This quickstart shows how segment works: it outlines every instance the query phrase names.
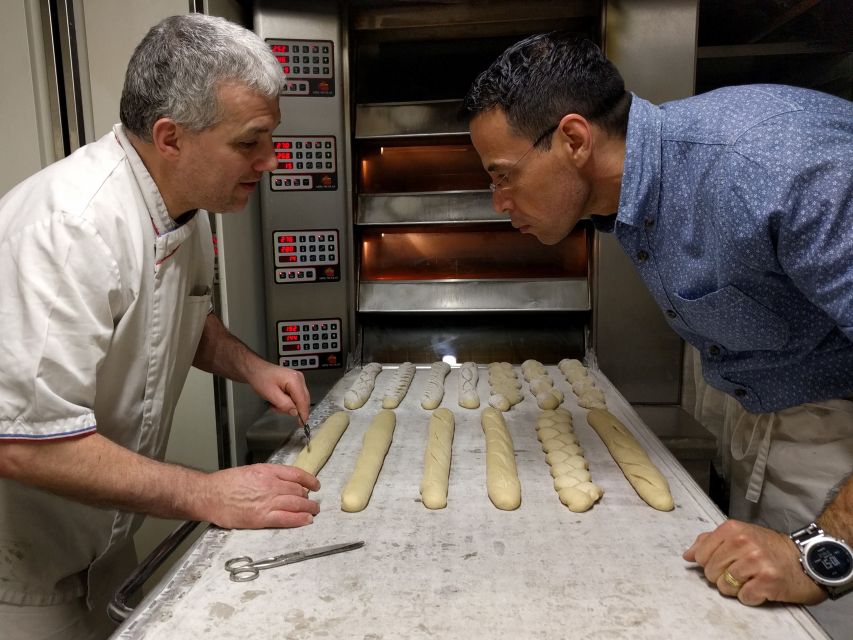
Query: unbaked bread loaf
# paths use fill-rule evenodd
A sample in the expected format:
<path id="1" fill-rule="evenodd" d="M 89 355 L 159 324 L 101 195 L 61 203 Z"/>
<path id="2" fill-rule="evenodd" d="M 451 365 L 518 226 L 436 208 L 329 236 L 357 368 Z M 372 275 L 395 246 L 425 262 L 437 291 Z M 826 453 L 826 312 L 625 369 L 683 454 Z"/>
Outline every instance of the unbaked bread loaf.
<path id="1" fill-rule="evenodd" d="M 521 488 L 517 473 L 513 443 L 506 426 L 502 413 L 494 408 L 488 407 L 481 413 L 481 422 L 486 442 L 487 488 L 489 498 L 496 507 L 503 510 L 513 510 L 519 507 L 521 500 Z"/>
<path id="2" fill-rule="evenodd" d="M 330 416 L 316 429 L 310 443 L 298 455 L 293 465 L 306 471 L 316 476 L 330 457 L 335 447 L 349 423 L 349 415 L 344 411 L 339 411 Z"/>
<path id="3" fill-rule="evenodd" d="M 389 382 L 384 395 L 382 405 L 384 409 L 396 409 L 405 396 L 408 390 L 416 370 L 415 364 L 408 362 L 403 362 L 399 366 L 390 382 Z"/>
<path id="4" fill-rule="evenodd" d="M 357 378 L 344 396 L 344 405 L 347 409 L 354 410 L 363 406 L 369 398 L 374 388 L 377 375 L 381 372 L 382 368 L 381 364 L 375 362 L 371 362 L 363 367 Z"/>
<path id="5" fill-rule="evenodd" d="M 423 474 L 420 488 L 420 492 L 424 506 L 430 509 L 440 509 L 446 507 L 447 501 L 449 479 L 454 431 L 454 417 L 451 411 L 445 408 L 440 408 L 434 411 L 430 420 L 427 444 L 425 452 Z"/>
<path id="6" fill-rule="evenodd" d="M 423 409 L 432 410 L 437 408 L 443 399 L 444 393 L 444 382 L 446 377 L 450 370 L 450 365 L 442 361 L 432 363 L 426 384 L 424 388 L 421 400 L 421 405 Z"/>
<path id="7" fill-rule="evenodd" d="M 362 448 L 351 476 L 341 495 L 341 507 L 344 512 L 357 512 L 363 510 L 367 505 L 384 462 L 385 457 L 390 447 L 397 418 L 392 410 L 381 410 L 371 423 L 364 437 Z"/>
<path id="8" fill-rule="evenodd" d="M 630 431 L 609 411 L 602 409 L 593 409 L 588 413 L 587 420 L 591 427 L 597 432 L 628 480 L 643 500 L 656 509 L 668 512 L 675 507 L 667 481 L 651 461 L 642 447 Z"/>
<path id="9" fill-rule="evenodd" d="M 477 390 L 477 386 L 479 377 L 477 366 L 475 362 L 464 362 L 459 369 L 458 403 L 462 408 L 475 409 L 480 406 L 480 402 Z"/>

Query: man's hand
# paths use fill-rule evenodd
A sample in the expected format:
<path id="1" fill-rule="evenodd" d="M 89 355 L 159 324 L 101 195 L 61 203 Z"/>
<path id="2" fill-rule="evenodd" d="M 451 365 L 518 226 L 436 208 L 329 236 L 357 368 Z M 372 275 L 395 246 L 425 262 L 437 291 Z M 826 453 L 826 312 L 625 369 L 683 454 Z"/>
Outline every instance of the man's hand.
<path id="1" fill-rule="evenodd" d="M 716 585 L 721 594 L 737 598 L 745 605 L 755 606 L 771 601 L 805 604 L 815 604 L 826 599 L 828 595 L 803 572 L 799 559 L 799 553 L 794 542 L 786 535 L 763 527 L 729 519 L 711 532 L 700 534 L 689 549 L 682 555 L 685 560 L 697 563 L 703 567 L 706 578 Z M 724 575 L 726 571 L 733 580 L 743 586 L 737 587 L 727 582 Z"/>
<path id="2" fill-rule="evenodd" d="M 319 512 L 319 503 L 307 498 L 308 490 L 317 491 L 320 485 L 314 476 L 296 467 L 268 464 L 255 464 L 218 471 L 208 476 L 208 485 L 201 500 L 200 508 L 204 519 L 224 528 L 244 528 L 248 529 L 302 526 L 313 523 L 313 516 Z"/>
<path id="3" fill-rule="evenodd" d="M 261 360 L 247 380 L 253 389 L 258 395 L 267 400 L 275 411 L 292 415 L 298 414 L 304 420 L 308 417 L 310 410 L 310 396 L 302 372 L 278 366 Z"/>

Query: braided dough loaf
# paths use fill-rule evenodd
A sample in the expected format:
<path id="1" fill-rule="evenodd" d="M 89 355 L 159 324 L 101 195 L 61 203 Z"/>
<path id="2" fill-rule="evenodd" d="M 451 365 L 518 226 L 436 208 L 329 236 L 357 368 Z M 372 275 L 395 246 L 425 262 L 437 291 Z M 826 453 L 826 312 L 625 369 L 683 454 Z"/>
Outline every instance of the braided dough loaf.
<path id="1" fill-rule="evenodd" d="M 440 408 L 433 412 L 429 425 L 428 440 L 424 458 L 424 468 L 420 489 L 423 505 L 430 509 L 440 509 L 446 507 L 454 430 L 454 417 L 451 411 L 445 408 Z"/>
<path id="2" fill-rule="evenodd" d="M 477 385 L 479 377 L 476 363 L 472 362 L 465 362 L 460 366 L 459 373 L 458 404 L 464 408 L 473 409 L 479 408 L 480 404 L 479 397 L 477 391 Z"/>
<path id="3" fill-rule="evenodd" d="M 481 422 L 486 441 L 487 487 L 489 498 L 496 507 L 503 510 L 513 510 L 519 507 L 521 500 L 521 487 L 518 479 L 513 444 L 501 412 L 494 408 L 490 407 L 483 410 L 481 417 Z"/>
<path id="4" fill-rule="evenodd" d="M 344 395 L 344 406 L 348 409 L 353 410 L 362 407 L 369 398 L 374 388 L 376 378 L 382 368 L 380 363 L 372 362 L 362 368 L 363 369 L 351 387 Z"/>
<path id="5" fill-rule="evenodd" d="M 427 383 L 426 383 L 421 400 L 421 405 L 423 409 L 432 410 L 437 408 L 441 402 L 444 394 L 444 381 L 450 370 L 450 365 L 442 361 L 432 363 Z"/>
<path id="6" fill-rule="evenodd" d="M 522 401 L 521 385 L 511 364 L 506 362 L 494 362 L 489 365 L 489 378 L 490 390 L 489 405 L 501 411 L 507 411 L 513 406 Z"/>
<path id="7" fill-rule="evenodd" d="M 599 435 L 631 484 L 643 500 L 655 509 L 667 511 L 674 509 L 674 502 L 666 479 L 654 465 L 637 440 L 615 416 L 603 409 L 592 409 L 586 418 L 590 425 Z"/>
<path id="8" fill-rule="evenodd" d="M 583 452 L 573 432 L 571 414 L 563 409 L 542 412 L 537 422 L 537 435 L 546 454 L 546 459 L 551 467 L 551 474 L 554 479 L 554 487 L 562 503 L 574 512 L 584 512 L 591 508 L 593 504 L 603 496 L 603 490 L 597 485 L 592 483 L 587 461 L 583 456 Z"/>
<path id="9" fill-rule="evenodd" d="M 416 370 L 415 365 L 410 362 L 405 362 L 400 364 L 394 376 L 387 386 L 382 405 L 384 409 L 392 409 L 397 408 L 404 397 L 410 385 Z"/>
<path id="10" fill-rule="evenodd" d="M 298 455 L 293 465 L 316 476 L 330 457 L 341 436 L 348 426 L 349 422 L 349 415 L 344 411 L 339 411 L 328 417 L 316 431 L 310 442 Z"/>
<path id="11" fill-rule="evenodd" d="M 385 457 L 390 447 L 395 427 L 396 419 L 394 412 L 389 410 L 381 410 L 371 423 L 364 437 L 362 448 L 351 476 L 341 495 L 341 507 L 344 512 L 357 512 L 363 510 L 369 502 L 376 481 L 383 465 Z"/>

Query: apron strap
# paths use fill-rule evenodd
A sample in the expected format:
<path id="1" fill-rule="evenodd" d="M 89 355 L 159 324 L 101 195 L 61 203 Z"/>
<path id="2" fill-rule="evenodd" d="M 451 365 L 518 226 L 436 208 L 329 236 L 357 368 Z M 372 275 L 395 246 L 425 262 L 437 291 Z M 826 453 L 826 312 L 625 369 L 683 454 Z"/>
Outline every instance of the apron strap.
<path id="1" fill-rule="evenodd" d="M 731 445 L 731 453 L 734 460 L 741 461 L 747 456 L 755 455 L 756 457 L 750 477 L 746 494 L 746 498 L 749 502 L 757 503 L 760 498 L 764 482 L 766 466 L 769 456 L 773 430 L 777 423 L 776 412 L 756 415 L 744 413 L 738 421 L 732 434 Z M 743 447 L 744 434 L 742 432 L 747 429 L 750 422 L 750 418 L 754 418 L 746 447 Z"/>

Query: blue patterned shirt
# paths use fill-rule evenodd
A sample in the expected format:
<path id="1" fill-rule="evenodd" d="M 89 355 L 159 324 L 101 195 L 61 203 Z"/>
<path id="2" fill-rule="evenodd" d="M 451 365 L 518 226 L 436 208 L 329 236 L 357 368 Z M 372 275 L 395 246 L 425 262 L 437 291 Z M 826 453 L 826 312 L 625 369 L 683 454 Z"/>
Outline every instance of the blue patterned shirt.
<path id="1" fill-rule="evenodd" d="M 720 89 L 706 94 L 658 106 L 634 96 L 630 112 L 620 204 L 612 229 L 675 331 L 700 351 L 705 379 L 713 386 L 736 397 L 751 412 L 774 411 L 812 401 L 853 395 L 853 102 L 809 90 L 773 85 L 755 85 Z"/>

